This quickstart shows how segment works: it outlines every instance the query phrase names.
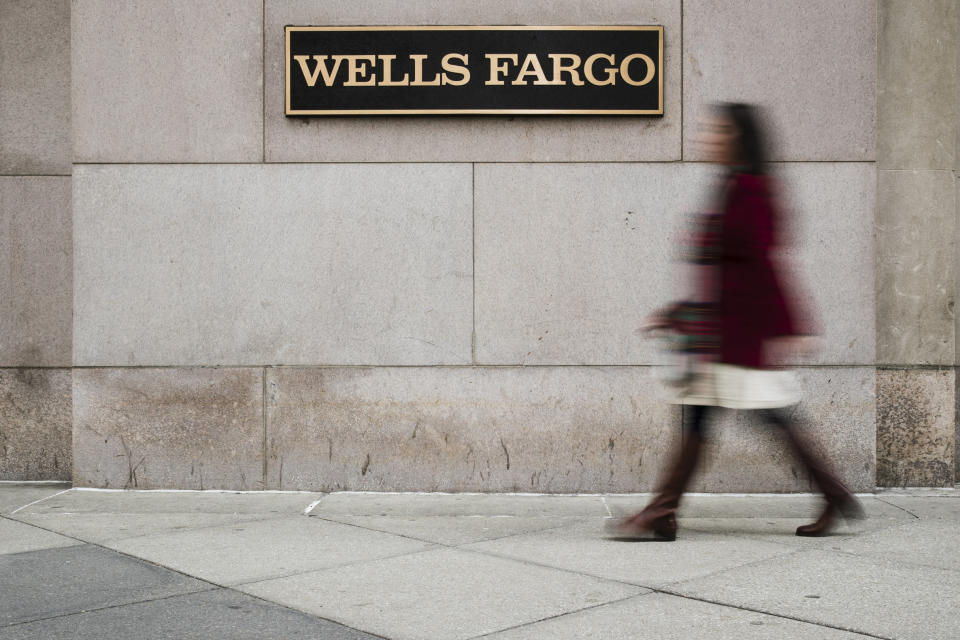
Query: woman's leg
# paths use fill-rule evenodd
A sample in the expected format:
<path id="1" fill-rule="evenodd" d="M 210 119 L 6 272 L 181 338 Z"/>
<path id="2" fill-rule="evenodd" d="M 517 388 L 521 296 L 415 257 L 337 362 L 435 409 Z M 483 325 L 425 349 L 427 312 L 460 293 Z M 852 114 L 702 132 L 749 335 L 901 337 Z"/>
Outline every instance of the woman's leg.
<path id="1" fill-rule="evenodd" d="M 766 420 L 780 429 L 798 459 L 802 462 L 827 501 L 827 506 L 816 522 L 798 527 L 795 535 L 812 537 L 825 535 L 833 524 L 838 512 L 849 518 L 863 518 L 863 512 L 857 500 L 847 488 L 831 471 L 826 461 L 816 455 L 801 433 L 796 427 L 788 414 L 783 409 L 763 410 Z"/>
<path id="2" fill-rule="evenodd" d="M 613 525 L 610 530 L 613 534 L 625 536 L 639 536 L 653 532 L 660 539 L 675 540 L 677 527 L 675 515 L 682 496 L 696 467 L 706 426 L 706 419 L 710 408 L 706 406 L 689 405 L 684 407 L 685 421 L 684 438 L 682 444 L 658 489 L 658 495 L 639 513 Z"/>

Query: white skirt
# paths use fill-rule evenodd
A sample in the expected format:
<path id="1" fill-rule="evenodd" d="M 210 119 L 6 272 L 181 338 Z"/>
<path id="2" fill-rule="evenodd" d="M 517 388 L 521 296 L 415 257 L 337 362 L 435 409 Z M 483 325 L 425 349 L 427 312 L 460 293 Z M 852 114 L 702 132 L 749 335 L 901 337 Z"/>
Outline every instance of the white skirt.
<path id="1" fill-rule="evenodd" d="M 800 402 L 802 396 L 799 383 L 792 371 L 784 369 L 759 369 L 720 363 L 698 363 L 690 381 L 680 389 L 673 402 L 678 404 L 716 406 L 734 409 L 765 409 L 791 406 Z"/>

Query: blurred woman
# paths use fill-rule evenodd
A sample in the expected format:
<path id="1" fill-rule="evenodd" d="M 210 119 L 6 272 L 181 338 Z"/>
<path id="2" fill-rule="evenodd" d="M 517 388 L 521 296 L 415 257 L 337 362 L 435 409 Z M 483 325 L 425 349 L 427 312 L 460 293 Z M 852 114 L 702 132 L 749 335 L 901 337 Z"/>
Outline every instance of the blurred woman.
<path id="1" fill-rule="evenodd" d="M 791 371 L 777 367 L 788 355 L 810 350 L 814 339 L 795 313 L 771 255 L 776 244 L 780 222 L 774 202 L 774 186 L 767 172 L 763 137 L 755 109 L 745 104 L 720 104 L 706 121 L 701 141 L 710 160 L 725 167 L 717 193 L 717 211 L 701 215 L 686 259 L 694 272 L 692 297 L 654 316 L 646 328 L 672 331 L 690 362 L 689 371 L 677 380 L 680 390 L 676 401 L 684 406 L 685 421 L 683 443 L 658 490 L 658 495 L 639 513 L 608 525 L 608 532 L 619 537 L 675 540 L 677 528 L 675 513 L 697 463 L 706 432 L 707 420 L 717 407 L 758 411 L 766 422 L 780 431 L 823 494 L 827 504 L 816 522 L 796 528 L 797 536 L 822 536 L 829 531 L 839 513 L 847 517 L 863 517 L 858 501 L 807 445 L 785 408 L 798 404 L 801 394 Z"/>

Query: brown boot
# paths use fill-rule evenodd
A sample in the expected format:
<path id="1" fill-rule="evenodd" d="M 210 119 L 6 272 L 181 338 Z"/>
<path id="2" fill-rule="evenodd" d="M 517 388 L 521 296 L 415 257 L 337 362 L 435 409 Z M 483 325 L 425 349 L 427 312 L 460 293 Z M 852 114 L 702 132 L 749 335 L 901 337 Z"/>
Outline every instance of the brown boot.
<path id="1" fill-rule="evenodd" d="M 800 436 L 792 428 L 784 428 L 788 441 L 797 456 L 805 466 L 812 478 L 824 495 L 827 504 L 820 516 L 814 523 L 796 528 L 796 536 L 815 537 L 824 536 L 833 528 L 838 514 L 847 519 L 863 519 L 865 515 L 859 502 L 844 484 L 829 471 L 825 462 L 816 457 Z"/>
<path id="2" fill-rule="evenodd" d="M 675 515 L 681 498 L 696 467 L 702 442 L 701 438 L 695 434 L 688 434 L 685 439 L 672 466 L 666 481 L 661 487 L 657 496 L 639 513 L 619 521 L 614 521 L 608 524 L 607 531 L 612 536 L 637 539 L 648 538 L 671 541 L 676 539 L 677 524 Z"/>

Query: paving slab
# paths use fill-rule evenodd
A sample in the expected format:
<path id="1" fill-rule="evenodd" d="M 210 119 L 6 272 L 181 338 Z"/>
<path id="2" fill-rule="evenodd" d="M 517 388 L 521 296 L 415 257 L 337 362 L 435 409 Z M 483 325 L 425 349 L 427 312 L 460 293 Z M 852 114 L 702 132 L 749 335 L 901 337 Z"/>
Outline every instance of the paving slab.
<path id="1" fill-rule="evenodd" d="M 960 554 L 956 553 L 960 546 L 960 522 L 928 520 L 915 520 L 909 523 L 841 541 L 838 549 L 852 554 L 867 556 L 879 559 L 952 570 L 960 572 Z"/>
<path id="2" fill-rule="evenodd" d="M 74 613 L 102 607 L 155 599 L 210 589 L 209 585 L 189 577 L 114 552 L 90 545 L 79 545 L 57 549 L 50 549 L 0 556 L 0 601 L 4 605 L 0 610 L 0 626 Z"/>
<path id="3" fill-rule="evenodd" d="M 863 637 L 855 634 L 782 618 L 659 593 L 653 593 L 487 636 L 487 640 L 583 640 L 597 638 L 605 640 L 688 640 L 692 638 L 708 638 L 714 640 L 807 640 L 814 638 L 821 640 L 853 640 Z"/>
<path id="4" fill-rule="evenodd" d="M 32 526 L 18 522 L 4 517 L 0 517 L 0 554 L 11 554 L 53 548 L 70 546 L 79 544 L 78 541 Z"/>
<path id="5" fill-rule="evenodd" d="M 116 513 L 133 514 L 137 513 L 156 514 L 161 513 L 262 514 L 291 515 L 301 513 L 312 503 L 323 496 L 318 493 L 230 492 L 208 491 L 114 491 L 76 489 L 24 509 L 19 513 Z"/>
<path id="6" fill-rule="evenodd" d="M 820 496 L 804 494 L 744 495 L 704 494 L 688 495 L 683 498 L 679 513 L 681 517 L 720 518 L 748 518 L 763 517 L 786 518 L 806 518 L 818 515 L 824 504 L 823 500 Z M 858 496 L 868 517 L 884 517 L 909 519 L 913 517 L 899 508 L 870 496 Z M 614 515 L 640 510 L 650 500 L 650 496 L 645 494 L 606 496 L 605 500 Z"/>
<path id="7" fill-rule="evenodd" d="M 453 549 L 436 550 L 243 586 L 242 590 L 294 608 L 397 640 L 442 640 L 465 639 L 552 616 L 645 593 L 643 589 L 519 562 Z"/>
<path id="8" fill-rule="evenodd" d="M 314 515 L 355 515 L 404 516 L 421 517 L 425 516 L 506 515 L 521 517 L 549 516 L 554 517 L 601 516 L 606 514 L 602 497 L 594 495 L 575 496 L 555 495 L 489 494 L 388 494 L 339 492 L 328 494 L 310 513 Z"/>
<path id="9" fill-rule="evenodd" d="M 672 592 L 737 607 L 742 607 L 898 640 L 953 640 L 960 625 L 960 610 L 955 606 L 960 593 L 960 573 L 948 570 L 914 566 L 830 551 L 802 551 L 794 554 L 765 560 L 671 587 Z"/>
<path id="10" fill-rule="evenodd" d="M 330 515 L 323 518 L 356 526 L 418 539 L 449 546 L 461 545 L 572 525 L 582 520 L 582 518 L 549 516 L 531 517 L 504 515 L 423 516 L 415 517 L 398 515 L 392 516 L 370 516 Z"/>
<path id="11" fill-rule="evenodd" d="M 188 638 L 196 640 L 229 638 L 233 640 L 283 640 L 301 638 L 325 640 L 368 640 L 374 636 L 229 590 L 218 589 L 210 591 L 104 609 L 0 628 L 0 640 L 100 640 L 104 638 Z"/>
<path id="12" fill-rule="evenodd" d="M 17 520 L 88 542 L 99 544 L 137 537 L 234 524 L 273 517 L 272 514 L 250 514 L 244 513 L 222 514 L 194 513 L 170 513 L 160 512 L 155 514 L 141 513 L 132 514 L 118 513 L 59 513 L 25 514 L 21 512 L 14 516 Z"/>
<path id="13" fill-rule="evenodd" d="M 608 538 L 603 531 L 604 520 L 598 519 L 569 527 L 468 545 L 463 548 L 531 562 L 642 586 L 658 587 L 746 564 L 757 560 L 791 553 L 795 549 L 788 545 L 754 540 L 746 540 L 695 531 L 682 531 L 675 543 L 626 541 Z"/>
<path id="14" fill-rule="evenodd" d="M 834 528 L 826 537 L 820 538 L 797 537 L 794 532 L 798 526 L 812 523 L 813 518 L 682 518 L 679 523 L 681 533 L 706 533 L 746 539 L 753 539 L 802 548 L 809 548 L 839 550 L 839 545 L 843 540 L 852 539 L 878 531 L 897 527 L 903 524 L 904 520 L 888 518 L 869 518 L 864 520 L 838 521 Z"/>
<path id="15" fill-rule="evenodd" d="M 269 579 L 335 566 L 421 551 L 430 547 L 428 543 L 301 515 L 247 522 L 183 532 L 146 536 L 108 543 L 111 548 L 160 564 L 221 585 L 230 585 Z"/>
<path id="16" fill-rule="evenodd" d="M 46 485 L 0 483 L 0 514 L 7 514 L 25 507 L 38 500 L 43 500 L 69 489 L 69 485 L 56 484 Z"/>

